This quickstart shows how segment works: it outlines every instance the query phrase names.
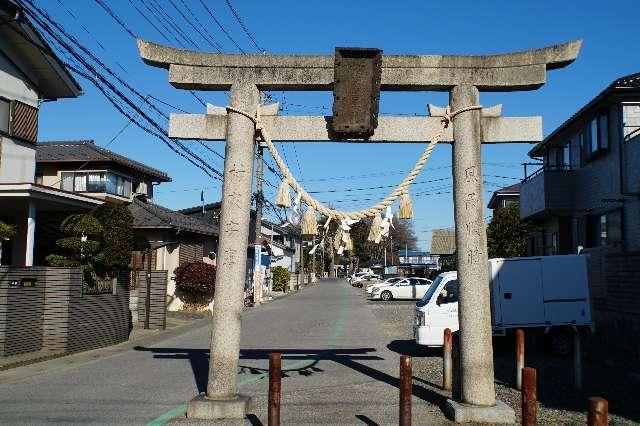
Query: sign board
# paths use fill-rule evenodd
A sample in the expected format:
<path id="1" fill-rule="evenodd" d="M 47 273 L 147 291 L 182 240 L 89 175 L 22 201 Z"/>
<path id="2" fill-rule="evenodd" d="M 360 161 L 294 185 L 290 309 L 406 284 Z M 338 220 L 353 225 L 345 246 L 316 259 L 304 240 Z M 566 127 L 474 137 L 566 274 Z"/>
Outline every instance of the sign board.
<path id="1" fill-rule="evenodd" d="M 382 56 L 382 51 L 378 49 L 360 48 L 336 48 L 335 52 L 333 97 L 334 95 L 332 128 L 335 133 L 346 138 L 366 138 L 372 136 L 378 124 L 379 101 L 380 91 Z"/>

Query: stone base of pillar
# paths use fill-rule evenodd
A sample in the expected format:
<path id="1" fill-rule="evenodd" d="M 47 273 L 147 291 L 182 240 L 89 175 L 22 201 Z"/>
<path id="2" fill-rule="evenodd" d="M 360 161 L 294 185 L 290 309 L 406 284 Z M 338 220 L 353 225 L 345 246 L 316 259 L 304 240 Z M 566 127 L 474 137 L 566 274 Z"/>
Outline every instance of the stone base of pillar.
<path id="1" fill-rule="evenodd" d="M 513 409 L 501 401 L 496 400 L 496 406 L 480 406 L 465 404 L 449 399 L 448 398 L 446 406 L 446 413 L 449 418 L 457 423 L 480 423 L 485 424 L 490 423 L 507 424 L 511 424 L 515 423 L 515 413 Z"/>
<path id="2" fill-rule="evenodd" d="M 200 394 L 188 403 L 187 414 L 187 419 L 202 419 L 206 420 L 225 419 L 244 419 L 246 415 L 251 413 L 252 407 L 251 399 L 249 396 L 238 394 L 232 399 L 226 400 L 220 400 L 208 399 L 204 394 Z"/>

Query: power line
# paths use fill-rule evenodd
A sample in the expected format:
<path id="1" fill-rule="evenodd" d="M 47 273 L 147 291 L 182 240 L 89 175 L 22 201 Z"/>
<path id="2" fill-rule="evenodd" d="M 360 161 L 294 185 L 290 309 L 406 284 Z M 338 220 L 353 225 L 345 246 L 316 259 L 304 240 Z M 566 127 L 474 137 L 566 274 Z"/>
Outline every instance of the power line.
<path id="1" fill-rule="evenodd" d="M 266 51 L 265 49 L 261 48 L 258 44 L 255 39 L 248 30 L 246 26 L 244 24 L 239 15 L 234 8 L 231 3 L 230 0 L 225 0 L 229 8 L 242 28 L 246 35 L 249 37 L 253 44 L 260 53 L 265 53 Z"/>
<path id="2" fill-rule="evenodd" d="M 224 33 L 238 49 L 241 53 L 245 54 L 246 53 L 242 48 L 231 36 L 218 20 L 210 9 L 204 2 L 203 0 L 199 0 L 203 7 L 213 20 Z"/>

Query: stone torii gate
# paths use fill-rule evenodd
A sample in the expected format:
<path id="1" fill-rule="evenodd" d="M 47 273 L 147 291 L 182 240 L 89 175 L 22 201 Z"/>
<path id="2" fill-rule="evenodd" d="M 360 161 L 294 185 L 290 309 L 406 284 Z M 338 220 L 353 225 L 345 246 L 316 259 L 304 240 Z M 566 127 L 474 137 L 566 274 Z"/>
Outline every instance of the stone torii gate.
<path id="1" fill-rule="evenodd" d="M 430 107 L 431 117 L 379 117 L 375 131 L 364 138 L 348 139 L 333 132 L 332 117 L 314 116 L 277 116 L 275 110 L 259 106 L 259 91 L 331 91 L 338 82 L 334 56 L 236 55 L 204 53 L 177 49 L 138 40 L 141 58 L 149 65 L 169 69 L 169 83 L 180 89 L 230 91 L 230 110 L 212 108 L 206 115 L 171 114 L 169 136 L 176 138 L 226 141 L 215 303 L 207 395 L 197 397 L 189 403 L 187 416 L 194 418 L 217 418 L 244 417 L 251 401 L 236 392 L 236 377 L 240 345 L 241 318 L 250 212 L 256 128 L 253 120 L 237 110 L 252 116 L 261 108 L 261 125 L 266 128 L 274 141 L 322 142 L 333 141 L 381 143 L 386 142 L 422 143 L 440 127 L 442 109 Z M 453 143 L 454 204 L 459 286 L 461 401 L 448 401 L 448 410 L 455 421 L 500 422 L 515 421 L 513 410 L 495 399 L 489 281 L 487 263 L 487 246 L 483 217 L 483 184 L 481 165 L 481 143 L 533 143 L 542 140 L 541 117 L 502 118 L 498 107 L 481 110 L 477 108 L 460 113 L 443 135 L 442 142 Z M 567 66 L 578 56 L 582 41 L 574 41 L 561 45 L 514 53 L 484 56 L 381 56 L 379 89 L 389 91 L 449 91 L 451 111 L 479 105 L 479 91 L 503 91 L 534 90 L 545 84 L 547 71 Z"/>

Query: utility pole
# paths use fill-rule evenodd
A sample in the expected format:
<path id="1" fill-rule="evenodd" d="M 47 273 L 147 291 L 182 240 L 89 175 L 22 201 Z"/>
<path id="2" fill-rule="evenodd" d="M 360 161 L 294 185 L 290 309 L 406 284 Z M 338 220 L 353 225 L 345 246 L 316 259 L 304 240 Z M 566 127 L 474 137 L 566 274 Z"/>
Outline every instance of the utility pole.
<path id="1" fill-rule="evenodd" d="M 312 266 L 310 276 L 310 284 L 314 283 L 313 282 L 313 278 L 315 277 L 316 268 L 315 265 L 316 255 L 316 251 L 315 249 L 312 255 Z M 315 236 L 313 236 L 312 243 L 312 247 L 315 246 Z"/>
<path id="2" fill-rule="evenodd" d="M 263 199 L 263 166 L 264 158 L 263 147 L 261 143 L 259 143 L 257 149 L 257 161 L 256 184 L 256 193 L 255 202 L 256 202 L 254 250 L 253 298 L 255 307 L 261 303 L 262 295 L 261 272 L 261 252 L 262 248 L 261 239 L 261 230 Z"/>

